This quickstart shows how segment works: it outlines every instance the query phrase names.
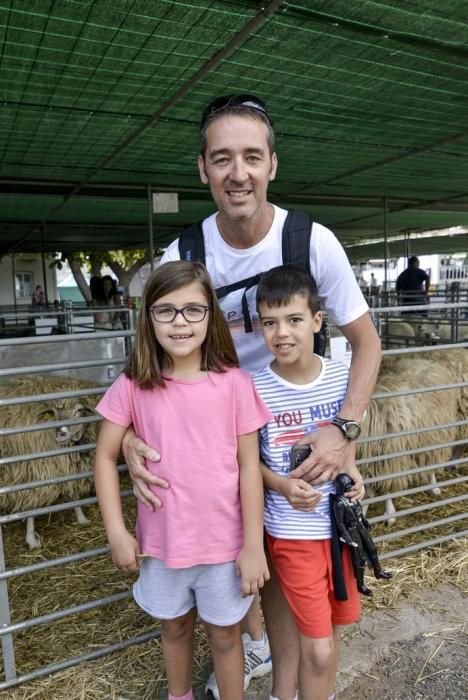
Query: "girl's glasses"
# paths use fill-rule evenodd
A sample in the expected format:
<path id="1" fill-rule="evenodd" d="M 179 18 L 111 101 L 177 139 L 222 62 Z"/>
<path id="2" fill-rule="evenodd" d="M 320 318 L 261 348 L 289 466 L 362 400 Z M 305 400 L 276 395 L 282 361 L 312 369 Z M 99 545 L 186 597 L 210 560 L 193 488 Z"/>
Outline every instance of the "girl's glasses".
<path id="1" fill-rule="evenodd" d="M 193 304 L 178 308 L 167 305 L 157 305 L 149 307 L 149 309 L 154 320 L 159 323 L 169 323 L 173 322 L 178 314 L 180 313 L 186 322 L 195 323 L 200 322 L 204 320 L 208 311 L 209 307 L 205 305 Z"/>

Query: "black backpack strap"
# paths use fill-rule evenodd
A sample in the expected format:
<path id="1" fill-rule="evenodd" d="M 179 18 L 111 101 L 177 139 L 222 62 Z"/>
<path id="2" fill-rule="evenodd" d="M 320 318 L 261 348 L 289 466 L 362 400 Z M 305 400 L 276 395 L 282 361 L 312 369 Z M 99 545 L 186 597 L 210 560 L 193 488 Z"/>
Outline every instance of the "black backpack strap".
<path id="1" fill-rule="evenodd" d="M 178 240 L 180 260 L 192 262 L 200 262 L 204 264 L 206 260 L 205 253 L 204 236 L 203 231 L 202 220 L 182 232 Z"/>
<path id="2" fill-rule="evenodd" d="M 293 209 L 289 209 L 282 231 L 282 258 L 283 264 L 293 264 L 311 274 L 310 263 L 310 246 L 312 226 L 312 220 L 308 215 Z"/>
<path id="3" fill-rule="evenodd" d="M 282 254 L 283 264 L 293 264 L 302 269 L 311 275 L 310 260 L 310 255 L 311 237 L 313 221 L 308 215 L 293 209 L 290 209 L 284 224 L 282 234 Z M 325 356 L 327 344 L 328 334 L 327 323 L 323 321 L 321 328 L 314 336 L 314 352 L 321 356 Z"/>

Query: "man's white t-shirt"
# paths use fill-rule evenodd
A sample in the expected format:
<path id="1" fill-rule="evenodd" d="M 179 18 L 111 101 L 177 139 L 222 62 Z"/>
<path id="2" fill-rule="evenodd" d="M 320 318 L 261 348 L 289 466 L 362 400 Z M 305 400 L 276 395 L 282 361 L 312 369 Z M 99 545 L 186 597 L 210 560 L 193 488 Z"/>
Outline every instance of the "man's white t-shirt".
<path id="1" fill-rule="evenodd" d="M 311 272 L 316 282 L 323 307 L 332 321 L 339 326 L 346 325 L 367 313 L 368 308 L 343 248 L 331 231 L 314 221 L 312 228 L 310 251 L 310 262 Z M 206 261 L 206 266 L 215 288 L 226 286 L 282 264 L 282 230 L 288 211 L 273 205 L 275 212 L 271 228 L 263 239 L 256 245 L 245 249 L 232 248 L 222 237 L 216 223 L 216 213 L 203 221 Z M 219 301 L 229 325 L 237 351 L 241 367 L 251 372 L 257 371 L 273 360 L 262 340 L 259 321 L 255 305 L 256 286 L 248 291 L 247 298 L 253 326 L 253 333 L 245 333 L 241 304 L 243 289 L 233 292 Z M 164 252 L 161 263 L 180 259 L 177 239 Z"/>

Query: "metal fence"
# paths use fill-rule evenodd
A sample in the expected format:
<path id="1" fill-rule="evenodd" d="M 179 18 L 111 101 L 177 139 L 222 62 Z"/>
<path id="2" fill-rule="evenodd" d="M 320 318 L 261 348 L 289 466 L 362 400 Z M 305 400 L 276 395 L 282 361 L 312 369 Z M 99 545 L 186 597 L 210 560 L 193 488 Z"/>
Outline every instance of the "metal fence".
<path id="1" fill-rule="evenodd" d="M 83 559 L 90 559 L 107 553 L 109 548 L 105 546 L 32 563 L 24 566 L 9 568 L 4 555 L 4 537 L 11 523 L 33 517 L 71 509 L 96 503 L 96 498 L 90 497 L 17 512 L 4 513 L 0 517 L 0 630 L 4 669 L 4 680 L 0 682 L 0 691 L 17 685 L 155 638 L 159 633 L 154 630 L 90 650 L 83 649 L 83 653 L 18 675 L 15 659 L 15 634 L 40 625 L 47 625 L 102 606 L 117 606 L 132 595 L 127 591 L 87 600 L 82 603 L 19 621 L 11 621 L 9 598 L 9 586 L 23 576 L 65 565 Z M 24 354 L 20 362 L 0 370 L 0 382 L 15 376 L 34 373 L 90 373 L 93 369 L 103 373 L 104 380 L 93 387 L 71 391 L 61 391 L 31 396 L 17 396 L 0 400 L 0 409 L 41 401 L 54 401 L 75 396 L 94 396 L 102 393 L 112 377 L 107 368 L 121 369 L 133 332 L 133 317 L 130 315 L 130 330 L 78 334 L 73 337 L 73 348 L 79 346 L 82 359 L 74 360 L 63 356 L 63 351 L 70 343 L 70 335 L 51 335 L 29 338 L 0 339 L 0 353 L 5 352 L 10 359 L 16 357 L 19 351 L 29 348 L 29 358 L 35 358 L 40 347 L 49 361 L 40 363 L 25 360 Z M 467 509 L 442 517 L 432 515 L 442 506 L 454 506 L 467 501 L 468 495 L 465 489 L 461 494 L 432 500 L 428 503 L 408 507 L 394 514 L 397 519 L 410 517 L 417 513 L 427 512 L 429 516 L 427 523 L 414 525 L 375 537 L 377 542 L 385 542 L 387 548 L 380 558 L 393 557 L 467 535 L 466 523 Z M 0 458 L 0 465 L 3 475 L 0 496 L 72 480 L 92 477 L 91 471 L 67 475 L 59 475 L 13 486 L 8 484 L 8 470 L 25 460 L 36 460 L 76 451 L 87 453 L 94 451 L 95 443 L 89 443 L 45 452 L 36 452 Z M 444 489 L 468 482 L 468 476 L 459 471 L 466 466 L 466 448 L 467 440 L 464 438 L 448 444 L 464 450 L 464 456 L 410 470 L 403 470 L 396 475 L 406 476 L 427 472 L 444 474 L 439 486 Z M 52 428 L 97 422 L 99 418 L 92 416 L 85 419 L 79 418 L 4 428 L 0 432 L 1 439 L 5 440 L 10 436 Z M 426 392 L 464 391 L 468 384 L 468 377 L 460 376 L 458 381 L 442 385 L 424 386 L 409 391 L 405 389 L 388 393 L 378 393 L 373 396 L 379 402 L 392 397 L 421 394 L 422 398 Z M 463 428 L 468 422 L 464 415 L 458 421 L 442 424 L 435 423 L 422 428 L 413 428 L 397 433 L 367 437 L 365 441 L 378 443 L 382 440 L 404 435 L 423 434 L 447 428 Z M 440 535 L 431 535 L 415 544 L 398 546 L 392 550 L 387 544 L 416 532 L 424 532 L 460 523 L 460 528 Z M 381 453 L 366 462 L 394 459 L 447 445 L 441 443 L 399 452 Z M 417 348 L 419 353 L 430 353 L 437 350 L 450 352 L 458 348 L 467 348 L 468 342 L 455 344 L 431 345 Z M 429 484 L 402 490 L 391 497 L 408 497 L 428 491 L 433 485 Z M 108 356 L 108 343 L 117 337 L 124 339 L 120 346 L 122 353 L 120 357 Z M 387 350 L 384 354 L 389 356 L 414 352 L 414 347 Z M 369 484 L 386 481 L 390 476 L 383 474 L 367 480 Z M 368 504 L 384 502 L 387 496 L 382 495 L 363 501 Z M 386 515 L 376 515 L 370 519 L 371 524 L 385 520 Z M 51 350 L 60 361 L 50 362 Z M 387 313 L 388 309 L 375 309 L 376 314 Z M 447 469 L 458 468 L 458 473 L 453 476 Z M 123 490 L 122 495 L 125 499 L 132 492 Z M 125 465 L 119 465 L 119 471 L 125 471 Z M 363 465 L 366 460 L 359 460 L 358 465 Z M 62 347 L 62 355 L 57 351 Z"/>

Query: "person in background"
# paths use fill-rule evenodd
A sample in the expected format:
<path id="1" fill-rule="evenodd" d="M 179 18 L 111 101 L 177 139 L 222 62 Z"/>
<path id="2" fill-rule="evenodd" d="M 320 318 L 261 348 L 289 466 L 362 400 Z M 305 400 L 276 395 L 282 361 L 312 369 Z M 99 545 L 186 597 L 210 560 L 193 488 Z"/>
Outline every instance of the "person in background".
<path id="1" fill-rule="evenodd" d="M 268 202 L 267 192 L 270 181 L 274 180 L 278 164 L 274 143 L 273 125 L 265 103 L 255 95 L 238 94 L 217 97 L 203 109 L 201 125 L 201 153 L 197 159 L 201 182 L 209 186 L 218 210 L 202 222 L 208 271 L 216 289 L 268 270 L 282 263 L 282 229 L 288 212 Z M 347 422 L 360 423 L 375 385 L 381 358 L 380 341 L 344 250 L 330 230 L 314 221 L 311 232 L 309 262 L 325 310 L 351 344 L 352 356 L 348 387 L 339 414 Z M 262 602 L 271 648 L 262 628 L 259 604 L 253 605 L 243 623 L 245 658 L 245 688 L 251 679 L 270 672 L 273 657 L 273 696 L 289 700 L 288 691 L 295 682 L 294 663 L 283 664 L 284 658 L 299 658 L 299 647 L 294 622 L 273 571 L 272 577 L 262 591 Z M 311 446 L 312 454 L 292 475 L 314 484 L 329 481 L 342 470 L 342 464 L 351 464 L 355 449 L 354 437 L 344 427 L 330 425 L 303 438 Z M 245 333 L 242 309 L 243 288 L 231 293 L 221 300 L 221 307 L 230 327 L 241 367 L 251 372 L 262 369 L 271 358 L 262 338 L 260 323 L 255 313 L 255 287 L 247 295 L 254 332 Z M 172 489 L 170 475 L 167 479 L 145 469 L 145 460 L 156 461 L 165 457 L 161 448 L 153 438 L 146 445 L 131 428 L 124 437 L 123 448 L 137 497 L 150 508 L 159 508 L 165 499 L 165 492 L 160 490 L 155 494 L 149 484 Z M 165 252 L 161 263 L 180 259 L 178 241 L 174 241 Z M 219 697 L 215 679 L 211 677 L 206 686 L 215 698 Z M 362 478 L 352 474 L 357 490 L 362 484 Z"/>
<path id="2" fill-rule="evenodd" d="M 103 286 L 105 295 L 110 306 L 122 306 L 122 296 L 118 290 L 116 280 L 109 275 L 104 275 L 102 278 Z"/>
<path id="3" fill-rule="evenodd" d="M 169 688 L 169 700 L 192 700 L 191 678 L 194 627 L 198 613 L 205 624 L 212 651 L 217 682 L 222 700 L 241 700 L 244 696 L 243 654 L 239 624 L 252 603 L 254 595 L 269 577 L 263 546 L 263 490 L 259 458 L 258 431 L 272 416 L 258 396 L 249 373 L 239 369 L 233 342 L 204 265 L 177 260 L 155 269 L 145 286 L 137 327 L 135 346 L 125 370 L 106 393 L 96 408 L 103 417 L 96 450 L 95 477 L 96 491 L 114 562 L 124 571 L 140 571 L 132 592 L 138 605 L 161 622 L 162 647 Z M 145 441 L 157 440 L 163 455 L 159 463 L 149 463 L 147 467 L 171 481 L 171 490 L 164 493 L 164 507 L 153 512 L 138 502 L 137 539 L 127 530 L 122 513 L 117 462 L 123 438 L 128 426 L 133 424 Z"/>
<path id="4" fill-rule="evenodd" d="M 123 303 L 122 296 L 118 290 L 116 282 L 110 275 L 104 275 L 102 278 L 104 292 L 109 306 L 121 308 Z M 122 329 L 122 321 L 120 316 L 120 312 L 114 312 L 111 317 L 112 329 Z"/>
<path id="5" fill-rule="evenodd" d="M 37 285 L 32 295 L 31 301 L 33 307 L 40 307 L 45 305 L 45 296 L 44 291 L 41 285 Z"/>
<path id="6" fill-rule="evenodd" d="M 411 256 L 408 260 L 408 266 L 398 277 L 396 283 L 396 290 L 398 294 L 399 302 L 403 305 L 417 305 L 424 304 L 429 302 L 428 296 L 430 284 L 430 277 L 425 271 L 420 269 L 420 262 L 417 256 Z M 401 313 L 413 313 L 424 314 L 428 312 L 420 311 L 404 311 Z"/>
<path id="7" fill-rule="evenodd" d="M 96 330 L 107 330 L 112 328 L 112 324 L 109 312 L 107 310 L 109 306 L 102 279 L 100 276 L 91 276 L 89 285 L 91 296 L 91 301 L 89 302 L 89 306 L 98 308 L 102 307 L 102 311 L 99 311 L 94 314 L 94 321 Z"/>

